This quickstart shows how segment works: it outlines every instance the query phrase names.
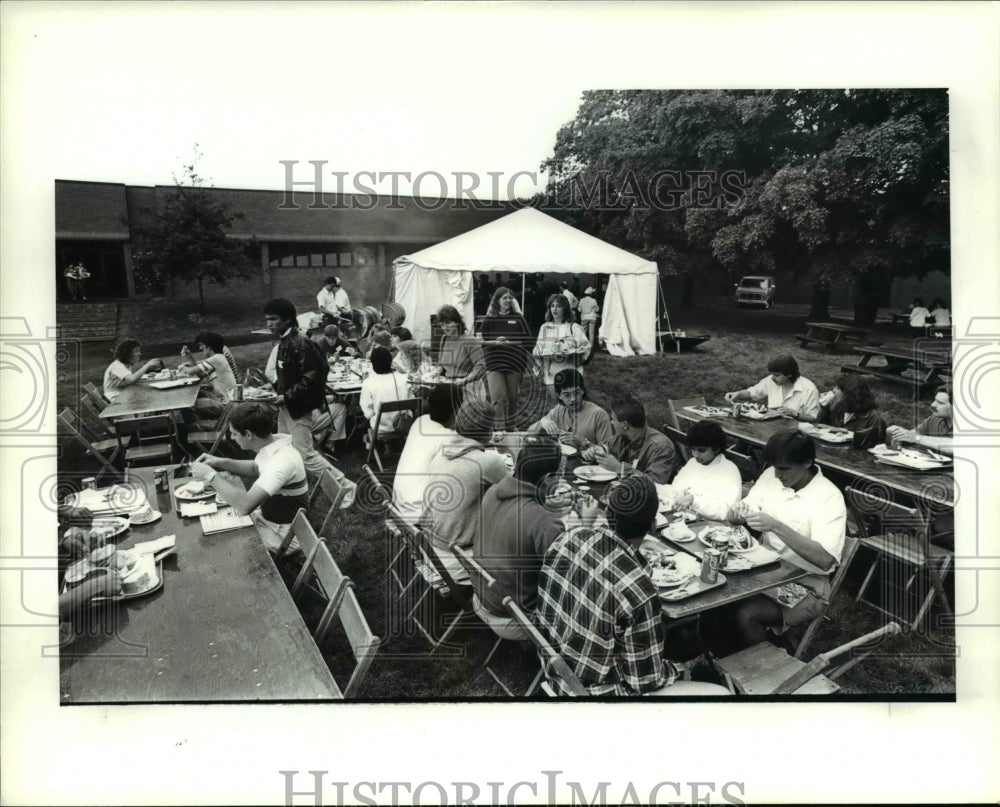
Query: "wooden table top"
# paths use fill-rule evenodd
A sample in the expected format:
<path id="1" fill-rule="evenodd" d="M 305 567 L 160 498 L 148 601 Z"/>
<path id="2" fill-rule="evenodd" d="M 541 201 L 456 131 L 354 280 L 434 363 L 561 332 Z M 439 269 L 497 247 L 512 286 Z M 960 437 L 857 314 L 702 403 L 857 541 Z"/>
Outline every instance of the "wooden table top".
<path id="1" fill-rule="evenodd" d="M 193 407 L 198 396 L 200 388 L 198 383 L 166 389 L 157 389 L 144 382 L 138 382 L 123 389 L 119 394 L 100 414 L 101 418 L 113 419 L 129 416 L 149 414 L 154 412 L 185 409 Z"/>
<path id="2" fill-rule="evenodd" d="M 853 347 L 855 352 L 865 355 L 902 359 L 930 366 L 951 366 L 952 360 L 945 347 L 932 349 L 917 347 L 911 350 L 870 346 Z"/>
<path id="3" fill-rule="evenodd" d="M 868 329 L 861 327 L 839 323 L 825 322 L 807 322 L 806 325 L 811 328 L 819 328 L 833 331 L 849 333 L 866 334 Z"/>
<path id="4" fill-rule="evenodd" d="M 879 463 L 868 451 L 854 448 L 850 445 L 831 445 L 816 439 L 817 463 L 828 475 L 845 477 L 849 483 L 859 479 L 879 484 L 925 503 L 932 503 L 936 506 L 954 507 L 954 477 L 952 471 L 917 471 Z M 742 418 L 721 417 L 715 418 L 725 433 L 757 446 L 763 446 L 775 432 L 796 427 L 794 422 L 784 418 L 765 421 L 758 421 Z M 683 409 L 677 413 L 678 419 L 691 423 L 705 418 Z"/>
<path id="5" fill-rule="evenodd" d="M 134 526 L 116 543 L 123 548 L 168 534 L 176 534 L 176 556 L 163 560 L 164 587 L 146 597 L 92 607 L 77 618 L 75 641 L 61 649 L 60 696 L 63 704 L 168 702 L 301 701 L 340 699 L 341 694 L 264 545 L 253 527 L 204 537 L 198 519 L 182 519 L 175 513 L 173 495 L 154 491 L 152 469 L 131 472 L 132 483 L 143 486 L 152 505 L 163 513 L 162 520 L 146 526 Z M 171 480 L 172 487 L 191 480 Z"/>

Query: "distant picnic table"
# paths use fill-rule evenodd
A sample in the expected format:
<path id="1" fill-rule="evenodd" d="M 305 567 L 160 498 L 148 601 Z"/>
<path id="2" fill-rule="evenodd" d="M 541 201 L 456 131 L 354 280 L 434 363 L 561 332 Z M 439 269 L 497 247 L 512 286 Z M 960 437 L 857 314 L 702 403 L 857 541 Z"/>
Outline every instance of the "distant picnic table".
<path id="1" fill-rule="evenodd" d="M 861 355 L 857 365 L 842 365 L 842 371 L 860 373 L 891 382 L 913 385 L 918 393 L 926 389 L 935 388 L 943 383 L 942 373 L 950 374 L 952 361 L 950 353 L 942 346 L 942 351 L 930 350 L 917 347 L 905 350 L 875 346 L 854 347 L 854 351 Z M 876 357 L 886 359 L 886 367 L 872 367 L 869 363 Z M 917 375 L 908 377 L 902 375 L 905 370 L 915 370 Z"/>
<path id="2" fill-rule="evenodd" d="M 862 342 L 867 338 L 868 330 L 857 326 L 828 322 L 806 322 L 808 330 L 806 334 L 796 334 L 795 337 L 803 348 L 807 347 L 810 343 L 822 344 L 826 350 L 834 351 L 845 345 L 849 347 Z"/>

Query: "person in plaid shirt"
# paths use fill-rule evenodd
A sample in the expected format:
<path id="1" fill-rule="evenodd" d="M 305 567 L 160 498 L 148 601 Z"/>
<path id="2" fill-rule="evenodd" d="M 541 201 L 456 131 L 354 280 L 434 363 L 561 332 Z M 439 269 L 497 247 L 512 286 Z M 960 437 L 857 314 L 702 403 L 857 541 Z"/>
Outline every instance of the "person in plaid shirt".
<path id="1" fill-rule="evenodd" d="M 580 527 L 568 530 L 553 542 L 544 556 L 536 615 L 539 625 L 592 696 L 676 695 L 729 695 L 725 688 L 714 684 L 680 681 L 688 669 L 662 659 L 664 635 L 659 598 L 644 558 L 635 549 L 654 523 L 659 503 L 652 478 L 637 472 L 614 487 L 609 494 L 608 517 L 612 529 Z M 551 682 L 559 694 L 569 694 L 558 679 Z"/>

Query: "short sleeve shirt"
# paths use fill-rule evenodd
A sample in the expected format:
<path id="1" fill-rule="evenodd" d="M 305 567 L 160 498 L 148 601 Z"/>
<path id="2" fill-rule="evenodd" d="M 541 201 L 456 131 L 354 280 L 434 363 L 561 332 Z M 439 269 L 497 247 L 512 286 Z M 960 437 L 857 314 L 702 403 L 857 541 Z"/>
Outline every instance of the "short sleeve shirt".
<path id="1" fill-rule="evenodd" d="M 803 376 L 798 377 L 787 393 L 769 375 L 747 390 L 754 399 L 766 399 L 767 406 L 771 408 L 785 407 L 795 413 L 809 415 L 815 417 L 819 415 L 820 407 L 818 390 L 813 382 Z"/>
<path id="2" fill-rule="evenodd" d="M 773 467 L 767 467 L 744 500 L 753 509 L 769 515 L 786 524 L 793 530 L 817 543 L 839 562 L 843 550 L 846 533 L 846 507 L 842 492 L 825 477 L 819 467 L 811 481 L 798 491 L 784 487 L 778 479 Z M 816 583 L 829 574 L 829 570 L 824 570 L 812 564 L 787 547 L 774 532 L 766 531 L 763 535 L 764 543 L 790 562 L 811 573 L 811 577 L 803 579 L 802 584 L 815 589 L 822 587 Z"/>
<path id="3" fill-rule="evenodd" d="M 103 380 L 103 386 L 104 396 L 110 401 L 117 397 L 126 385 L 122 383 L 123 379 L 132 373 L 130 367 L 117 359 L 106 368 Z"/>

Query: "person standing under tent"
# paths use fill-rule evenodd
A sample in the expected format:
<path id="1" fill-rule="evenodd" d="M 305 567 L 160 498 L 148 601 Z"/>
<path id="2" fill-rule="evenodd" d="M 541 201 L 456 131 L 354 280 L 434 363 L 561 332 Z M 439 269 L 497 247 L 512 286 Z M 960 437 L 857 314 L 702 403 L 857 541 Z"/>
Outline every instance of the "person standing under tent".
<path id="1" fill-rule="evenodd" d="M 584 292 L 584 296 L 579 300 L 578 307 L 581 320 L 581 324 L 590 342 L 592 352 L 595 346 L 597 323 L 597 318 L 600 308 L 594 296 L 595 290 L 592 286 L 588 286 Z"/>
<path id="2" fill-rule="evenodd" d="M 577 316 L 578 304 L 578 300 L 574 293 L 570 290 L 568 282 L 565 281 L 560 284 L 561 292 L 566 298 L 569 303 L 571 315 L 570 321 L 575 321 Z"/>

